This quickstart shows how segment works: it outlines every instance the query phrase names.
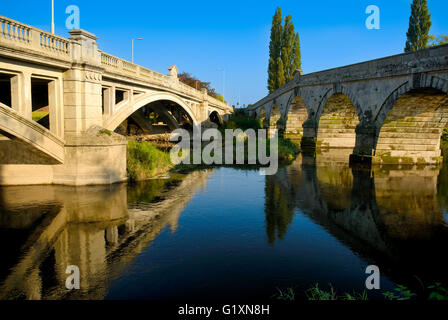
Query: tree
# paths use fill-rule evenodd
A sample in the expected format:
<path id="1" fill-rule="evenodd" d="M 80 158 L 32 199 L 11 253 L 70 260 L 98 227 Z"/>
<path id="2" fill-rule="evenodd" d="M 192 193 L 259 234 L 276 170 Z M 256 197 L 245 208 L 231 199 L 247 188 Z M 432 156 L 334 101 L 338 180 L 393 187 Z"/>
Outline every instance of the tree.
<path id="1" fill-rule="evenodd" d="M 282 16 L 281 9 L 282 8 L 278 7 L 274 15 L 272 24 L 270 42 L 269 48 L 270 54 L 268 70 L 268 88 L 269 92 L 275 91 L 278 87 L 278 63 L 281 56 L 282 38 Z"/>
<path id="2" fill-rule="evenodd" d="M 280 8 L 277 8 L 276 12 L 273 18 L 273 23 L 271 31 L 270 54 L 268 72 L 268 87 L 270 94 L 293 79 L 295 70 L 301 68 L 301 63 L 300 42 L 298 33 L 295 32 L 291 17 L 289 14 L 284 20 L 282 17 Z"/>
<path id="3" fill-rule="evenodd" d="M 276 79 L 277 81 L 277 85 L 278 87 L 274 90 L 276 90 L 285 84 L 286 84 L 286 80 L 283 61 L 280 56 L 277 61 L 278 67 Z"/>
<path id="4" fill-rule="evenodd" d="M 441 35 L 437 37 L 433 35 L 432 35 L 430 36 L 429 37 L 429 42 L 428 47 L 433 47 L 441 45 L 448 44 L 448 35 Z"/>
<path id="5" fill-rule="evenodd" d="M 178 75 L 179 81 L 190 86 L 195 89 L 200 90 L 204 88 L 208 90 L 208 95 L 214 98 L 218 98 L 218 94 L 215 89 L 210 87 L 210 82 L 204 82 L 199 80 L 193 76 L 188 73 L 184 72 L 183 72 Z M 224 98 L 221 99 L 224 100 Z"/>
<path id="6" fill-rule="evenodd" d="M 405 52 L 410 52 L 420 50 L 426 48 L 430 39 L 429 32 L 432 24 L 431 19 L 427 5 L 427 0 L 413 0 L 411 7 L 411 15 L 409 21 L 409 28 L 407 34 L 407 39 L 406 43 Z"/>

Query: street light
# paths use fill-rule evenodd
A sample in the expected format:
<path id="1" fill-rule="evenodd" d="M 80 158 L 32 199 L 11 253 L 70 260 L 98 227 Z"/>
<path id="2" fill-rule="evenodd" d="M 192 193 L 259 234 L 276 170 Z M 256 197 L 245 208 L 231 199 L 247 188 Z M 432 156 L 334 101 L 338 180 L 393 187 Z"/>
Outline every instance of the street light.
<path id="1" fill-rule="evenodd" d="M 223 68 L 218 68 L 217 71 L 222 71 L 223 73 L 223 90 L 222 97 L 223 95 L 223 100 L 225 100 L 225 69 Z"/>
<path id="2" fill-rule="evenodd" d="M 51 34 L 54 34 L 55 32 L 54 15 L 54 0 L 51 0 Z"/>
<path id="3" fill-rule="evenodd" d="M 136 39 L 132 39 L 132 63 L 134 63 L 134 40 L 138 40 L 140 41 L 145 39 L 141 38 L 138 38 Z"/>

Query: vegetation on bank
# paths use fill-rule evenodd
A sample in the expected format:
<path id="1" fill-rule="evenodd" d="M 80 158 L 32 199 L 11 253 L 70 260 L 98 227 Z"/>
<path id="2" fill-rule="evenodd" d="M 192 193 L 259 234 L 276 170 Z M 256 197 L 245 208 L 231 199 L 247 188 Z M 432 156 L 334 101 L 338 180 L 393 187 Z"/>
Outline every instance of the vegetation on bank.
<path id="1" fill-rule="evenodd" d="M 366 289 L 361 293 L 345 293 L 340 296 L 330 283 L 328 289 L 323 289 L 319 288 L 319 284 L 316 284 L 304 292 L 308 301 L 323 301 L 342 300 L 351 301 L 355 300 L 362 301 L 367 301 L 369 299 Z M 383 292 L 383 296 L 386 300 L 403 301 L 411 300 L 419 298 L 416 293 L 412 292 L 407 286 L 399 285 L 392 291 Z M 427 287 L 427 292 L 424 298 L 428 300 L 444 301 L 448 301 L 448 290 L 444 288 L 441 283 L 438 282 Z M 290 301 L 295 301 L 296 295 L 294 289 L 290 288 L 283 290 L 277 289 L 278 293 L 273 296 L 275 298 L 279 300 Z"/>
<path id="2" fill-rule="evenodd" d="M 444 129 L 442 136 L 441 142 L 441 146 L 442 154 L 444 158 L 444 162 L 447 162 L 448 164 L 448 127 Z"/>
<path id="3" fill-rule="evenodd" d="M 224 125 L 222 129 L 222 133 L 226 129 L 234 129 L 232 130 L 240 129 L 244 131 L 250 129 L 258 130 L 262 129 L 262 125 L 261 121 L 247 116 L 238 112 L 233 115 L 230 118 Z M 279 135 L 278 142 L 278 154 L 279 162 L 289 162 L 295 159 L 300 152 L 300 147 L 291 140 L 287 138 L 286 139 L 283 135 Z M 267 145 L 267 153 L 269 156 L 270 145 L 270 141 L 268 138 Z M 245 155 L 247 160 L 247 147 L 246 145 Z"/>
<path id="4" fill-rule="evenodd" d="M 150 179 L 165 173 L 175 168 L 176 171 L 189 170 L 206 166 L 204 165 L 179 165 L 175 167 L 170 160 L 170 154 L 169 150 L 162 150 L 149 142 L 145 141 L 141 142 L 133 140 L 130 140 L 127 147 L 127 171 L 130 182 L 140 181 Z M 251 129 L 257 130 L 262 128 L 259 121 L 238 113 L 230 117 L 229 121 L 224 124 L 221 129 L 224 138 L 225 129 L 240 129 L 244 131 Z M 301 149 L 289 139 L 280 136 L 278 140 L 278 157 L 280 163 L 290 162 L 296 158 Z M 245 142 L 244 157 L 247 164 L 248 162 L 248 144 Z M 270 140 L 267 138 L 267 156 L 269 156 L 270 144 Z M 235 148 L 234 160 L 236 157 L 237 149 Z M 236 139 L 233 140 L 234 146 L 237 144 Z M 223 141 L 223 148 L 225 147 Z"/>
<path id="5" fill-rule="evenodd" d="M 149 179 L 168 172 L 173 166 L 170 160 L 170 156 L 169 152 L 165 152 L 160 150 L 156 147 L 146 141 L 138 142 L 139 141 L 129 140 L 127 147 L 127 171 L 130 181 L 141 181 Z"/>

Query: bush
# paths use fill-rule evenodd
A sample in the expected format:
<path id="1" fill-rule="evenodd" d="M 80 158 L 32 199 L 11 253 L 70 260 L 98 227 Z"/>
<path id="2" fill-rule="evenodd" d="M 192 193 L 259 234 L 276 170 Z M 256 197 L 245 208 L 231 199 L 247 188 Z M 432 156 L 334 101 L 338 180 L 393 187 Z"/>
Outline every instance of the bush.
<path id="1" fill-rule="evenodd" d="M 244 115 L 239 114 L 237 115 L 232 115 L 229 120 L 225 123 L 224 128 L 225 129 L 241 129 L 244 131 L 248 129 L 252 129 L 257 130 L 262 128 L 259 121 L 255 119 L 248 117 Z"/>
<path id="2" fill-rule="evenodd" d="M 140 181 L 148 179 L 164 173 L 171 169 L 173 165 L 171 164 L 169 152 L 163 152 L 156 147 L 145 141 L 141 142 L 133 141 L 129 141 L 127 148 L 127 168 L 128 176 L 130 181 Z"/>

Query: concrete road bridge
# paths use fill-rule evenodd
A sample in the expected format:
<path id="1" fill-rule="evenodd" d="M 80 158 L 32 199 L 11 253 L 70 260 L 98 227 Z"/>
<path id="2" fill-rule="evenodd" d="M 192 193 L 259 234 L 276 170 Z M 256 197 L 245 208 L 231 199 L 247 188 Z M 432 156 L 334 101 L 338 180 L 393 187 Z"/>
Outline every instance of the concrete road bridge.
<path id="1" fill-rule="evenodd" d="M 229 105 L 210 96 L 206 90 L 197 90 L 180 82 L 178 78 L 178 68 L 174 65 L 170 66 L 168 76 L 113 56 L 99 50 L 96 36 L 84 30 L 71 30 L 69 39 L 54 35 L 10 19 L 0 16 L 0 185 L 41 184 L 62 184 L 71 185 L 106 184 L 126 180 L 126 138 L 121 134 L 150 133 L 164 133 L 180 127 L 190 129 L 200 124 L 215 122 L 220 123 L 234 110 Z"/>
<path id="2" fill-rule="evenodd" d="M 402 54 L 342 67 L 304 75 L 297 71 L 293 80 L 248 108 L 247 112 L 252 116 L 262 120 L 265 128 L 276 128 L 283 131 L 288 135 L 300 139 L 304 151 L 328 148 L 349 148 L 353 150 L 350 160 L 372 163 L 423 163 L 432 164 L 441 162 L 440 141 L 443 129 L 448 123 L 448 44 L 415 52 Z"/>

